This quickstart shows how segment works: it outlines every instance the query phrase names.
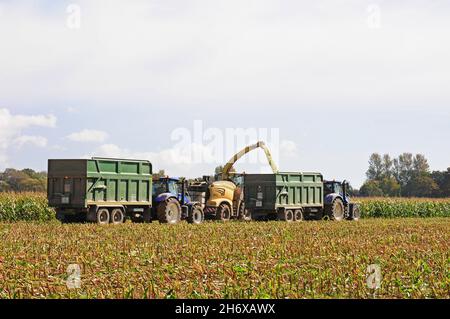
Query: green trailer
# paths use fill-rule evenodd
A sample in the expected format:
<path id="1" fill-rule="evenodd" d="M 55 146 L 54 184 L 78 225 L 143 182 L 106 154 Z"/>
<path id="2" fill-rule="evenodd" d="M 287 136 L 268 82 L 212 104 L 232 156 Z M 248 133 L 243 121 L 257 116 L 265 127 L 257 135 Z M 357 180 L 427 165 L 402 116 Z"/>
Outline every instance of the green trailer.
<path id="1" fill-rule="evenodd" d="M 295 172 L 280 172 L 276 174 L 245 174 L 243 183 L 246 213 L 250 219 L 275 219 L 289 221 L 299 221 L 308 216 L 322 216 L 324 205 L 324 193 L 323 178 L 322 174 L 305 172 L 301 173 Z"/>
<path id="2" fill-rule="evenodd" d="M 135 218 L 141 218 L 151 220 L 152 196 L 152 166 L 149 161 L 139 160 L 113 159 L 103 158 L 91 158 L 93 159 L 59 160 L 48 160 L 48 201 L 50 206 L 56 208 L 57 218 L 63 222 L 74 221 L 82 221 L 97 222 L 101 224 L 112 223 L 123 223 L 126 217 Z"/>

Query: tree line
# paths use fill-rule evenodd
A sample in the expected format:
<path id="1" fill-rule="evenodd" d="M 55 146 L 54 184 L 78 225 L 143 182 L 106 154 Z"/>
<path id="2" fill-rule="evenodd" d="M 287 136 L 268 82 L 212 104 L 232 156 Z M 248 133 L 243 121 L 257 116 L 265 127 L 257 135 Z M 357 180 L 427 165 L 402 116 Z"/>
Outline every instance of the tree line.
<path id="1" fill-rule="evenodd" d="M 450 197 L 450 167 L 445 171 L 431 171 L 427 160 L 425 156 L 421 154 L 404 153 L 393 159 L 389 154 L 381 155 L 377 153 L 373 153 L 369 159 L 369 166 L 366 173 L 366 180 L 359 190 L 351 189 L 352 195 L 369 196 L 412 197 Z M 16 170 L 8 167 L 4 172 L 0 172 L 0 192 L 12 191 L 17 192 L 31 191 L 36 192 L 45 192 L 47 185 L 47 172 L 37 172 L 31 169 Z M 220 174 L 224 168 L 220 166 L 215 169 L 215 174 Z M 162 170 L 154 175 L 165 176 L 165 172 Z"/>
<path id="2" fill-rule="evenodd" d="M 4 172 L 0 172 L 0 192 L 24 192 L 28 191 L 35 192 L 45 192 L 47 187 L 47 172 L 37 172 L 31 169 L 15 170 L 17 169 L 7 168 Z"/>
<path id="3" fill-rule="evenodd" d="M 377 153 L 373 153 L 369 159 L 369 166 L 366 175 L 367 179 L 359 191 L 359 195 L 364 196 L 419 197 L 450 197 L 450 167 L 445 171 L 431 171 L 427 160 L 425 156 L 421 154 L 404 153 L 393 159 L 389 154 L 381 155 Z"/>

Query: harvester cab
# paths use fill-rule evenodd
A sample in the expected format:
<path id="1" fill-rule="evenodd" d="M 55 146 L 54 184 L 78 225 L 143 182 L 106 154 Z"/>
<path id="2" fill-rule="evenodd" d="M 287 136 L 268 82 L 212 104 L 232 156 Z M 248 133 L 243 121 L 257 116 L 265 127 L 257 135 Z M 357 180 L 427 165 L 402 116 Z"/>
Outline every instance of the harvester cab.
<path id="1" fill-rule="evenodd" d="M 181 220 L 186 220 L 190 223 L 200 224 L 204 219 L 203 210 L 200 203 L 192 201 L 187 191 L 187 181 L 182 178 L 160 177 L 153 180 L 153 199 L 154 215 L 160 222 L 171 223 L 176 223 Z"/>
<path id="2" fill-rule="evenodd" d="M 324 217 L 329 218 L 333 220 L 341 220 L 345 219 L 354 220 L 358 220 L 360 217 L 360 210 L 357 204 L 352 202 L 348 193 L 349 183 L 346 181 L 341 182 L 333 180 L 334 181 L 324 181 Z"/>

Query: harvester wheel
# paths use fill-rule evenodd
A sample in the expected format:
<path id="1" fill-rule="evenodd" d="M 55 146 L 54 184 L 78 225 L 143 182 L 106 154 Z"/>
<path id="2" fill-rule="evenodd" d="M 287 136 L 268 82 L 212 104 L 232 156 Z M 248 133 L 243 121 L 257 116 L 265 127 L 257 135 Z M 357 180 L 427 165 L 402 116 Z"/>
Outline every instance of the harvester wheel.
<path id="1" fill-rule="evenodd" d="M 331 206 L 330 216 L 329 214 L 329 216 L 331 220 L 340 221 L 344 219 L 345 212 L 345 208 L 343 203 L 341 199 L 340 198 L 336 198 L 333 202 Z"/>
<path id="2" fill-rule="evenodd" d="M 194 206 L 189 212 L 188 217 L 187 219 L 188 223 L 195 224 L 201 224 L 204 220 L 204 214 L 202 208 L 199 206 Z"/>
<path id="3" fill-rule="evenodd" d="M 175 224 L 179 222 L 181 218 L 181 207 L 177 199 L 173 198 L 170 198 L 165 201 L 159 204 L 157 209 L 157 213 L 158 219 L 160 223 L 164 223 Z"/>
<path id="4" fill-rule="evenodd" d="M 96 215 L 97 223 L 100 224 L 108 224 L 110 220 L 110 214 L 108 209 L 104 208 L 100 208 L 97 212 L 97 217 Z"/>
<path id="5" fill-rule="evenodd" d="M 123 223 L 125 218 L 123 210 L 120 208 L 116 208 L 112 210 L 110 216 L 110 220 L 112 224 L 119 224 Z"/>
<path id="6" fill-rule="evenodd" d="M 303 211 L 300 209 L 298 209 L 294 211 L 294 220 L 298 222 L 303 221 L 304 219 Z"/>
<path id="7" fill-rule="evenodd" d="M 231 216 L 231 209 L 227 204 L 223 203 L 217 208 L 216 215 L 216 219 L 219 220 L 223 221 L 225 222 L 230 220 Z"/>
<path id="8" fill-rule="evenodd" d="M 293 222 L 294 220 L 294 213 L 293 211 L 288 209 L 289 210 L 286 210 L 279 212 L 278 217 L 278 219 L 284 221 L 289 222 Z"/>

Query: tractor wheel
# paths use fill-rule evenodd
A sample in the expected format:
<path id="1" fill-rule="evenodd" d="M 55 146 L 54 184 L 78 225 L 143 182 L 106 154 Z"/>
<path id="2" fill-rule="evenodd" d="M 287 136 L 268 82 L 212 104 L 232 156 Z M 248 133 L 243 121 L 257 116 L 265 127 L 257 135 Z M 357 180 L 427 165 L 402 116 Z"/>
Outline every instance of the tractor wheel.
<path id="1" fill-rule="evenodd" d="M 303 221 L 304 219 L 303 210 L 299 209 L 298 209 L 294 211 L 294 220 L 297 222 Z"/>
<path id="2" fill-rule="evenodd" d="M 351 218 L 352 220 L 357 221 L 360 219 L 361 214 L 360 210 L 359 205 L 354 205 L 353 210 L 353 212 Z"/>
<path id="3" fill-rule="evenodd" d="M 204 214 L 202 208 L 199 206 L 194 206 L 189 212 L 188 217 L 187 219 L 188 223 L 195 224 L 201 224 L 204 220 Z"/>
<path id="4" fill-rule="evenodd" d="M 278 219 L 284 221 L 289 222 L 293 222 L 294 220 L 294 212 L 291 210 L 284 210 L 278 214 Z"/>
<path id="5" fill-rule="evenodd" d="M 120 208 L 116 208 L 112 210 L 110 216 L 110 222 L 113 224 L 121 224 L 123 223 L 125 218 L 123 210 Z"/>
<path id="6" fill-rule="evenodd" d="M 341 199 L 340 198 L 336 198 L 333 202 L 331 206 L 330 216 L 329 214 L 329 216 L 331 220 L 340 221 L 344 219 L 345 212 L 345 208 L 343 203 Z"/>
<path id="7" fill-rule="evenodd" d="M 169 198 L 169 199 L 159 204 L 157 210 L 157 214 L 159 222 L 162 223 L 175 224 L 179 222 L 181 218 L 181 207 L 178 201 L 174 198 Z"/>
<path id="8" fill-rule="evenodd" d="M 231 216 L 231 209 L 227 204 L 223 203 L 217 208 L 216 215 L 216 219 L 219 220 L 223 221 L 225 222 L 230 220 Z"/>
<path id="9" fill-rule="evenodd" d="M 98 209 L 96 219 L 98 224 L 108 224 L 110 220 L 110 215 L 109 210 L 105 208 Z"/>

